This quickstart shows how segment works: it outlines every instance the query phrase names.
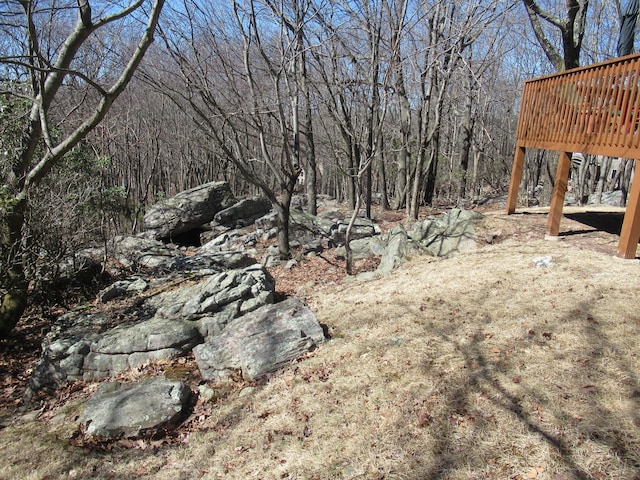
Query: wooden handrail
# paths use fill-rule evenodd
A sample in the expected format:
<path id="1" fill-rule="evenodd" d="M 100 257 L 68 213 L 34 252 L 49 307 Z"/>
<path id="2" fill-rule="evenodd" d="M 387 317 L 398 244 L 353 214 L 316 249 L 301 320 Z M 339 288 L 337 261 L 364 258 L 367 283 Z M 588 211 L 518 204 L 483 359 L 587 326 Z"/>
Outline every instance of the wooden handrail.
<path id="1" fill-rule="evenodd" d="M 569 174 L 571 158 L 573 152 L 640 159 L 640 53 L 612 60 L 526 81 L 523 90 L 516 137 L 516 149 L 507 204 L 507 214 L 514 213 L 522 174 L 526 147 L 561 151 L 547 227 L 547 236 L 557 236 Z M 634 258 L 640 235 L 640 178 L 633 182 L 622 228 L 618 254 L 625 258 Z"/>

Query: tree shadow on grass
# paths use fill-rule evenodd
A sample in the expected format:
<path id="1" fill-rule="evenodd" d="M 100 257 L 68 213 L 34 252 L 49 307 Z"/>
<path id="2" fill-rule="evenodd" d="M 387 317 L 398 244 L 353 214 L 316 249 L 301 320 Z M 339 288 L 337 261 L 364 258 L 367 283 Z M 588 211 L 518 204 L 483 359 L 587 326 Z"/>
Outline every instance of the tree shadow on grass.
<path id="1" fill-rule="evenodd" d="M 610 472 L 598 470 L 597 461 L 585 462 L 585 443 L 597 444 L 609 456 L 617 457 L 621 469 L 626 472 L 640 472 L 640 432 L 629 425 L 640 426 L 640 388 L 636 371 L 621 349 L 619 339 L 612 339 L 590 312 L 592 307 L 587 302 L 577 305 L 571 312 L 581 312 L 579 319 L 570 314 L 557 319 L 558 324 L 572 324 L 575 329 L 574 335 L 583 339 L 579 347 L 583 352 L 579 361 L 574 361 L 572 375 L 577 382 L 566 388 L 571 392 L 569 401 L 576 401 L 585 413 L 582 418 L 572 418 L 571 409 L 566 402 L 554 403 L 552 397 L 565 394 L 558 391 L 555 385 L 547 385 L 545 389 L 517 377 L 516 358 L 495 358 L 488 347 L 479 324 L 477 333 L 467 342 L 462 342 L 454 327 L 428 332 L 435 342 L 447 343 L 462 357 L 467 374 L 438 390 L 442 393 L 441 404 L 428 427 L 438 430 L 438 439 L 430 454 L 437 459 L 427 467 L 417 464 L 412 465 L 410 478 L 437 480 L 473 471 L 473 478 L 493 478 L 489 459 L 502 453 L 489 450 L 501 445 L 484 446 L 481 440 L 495 434 L 498 428 L 507 444 L 501 441 L 503 449 L 509 442 L 510 431 L 502 431 L 505 427 L 494 423 L 473 419 L 474 412 L 478 412 L 478 397 L 515 421 L 523 430 L 538 438 L 554 460 L 552 467 L 556 472 L 547 471 L 545 475 L 555 474 L 553 478 L 585 480 L 595 478 L 606 478 Z M 625 379 L 624 391 L 606 392 L 597 382 L 598 378 L 608 375 L 613 368 Z M 452 419 L 465 414 L 474 422 L 475 434 L 469 439 L 457 434 L 451 426 Z M 610 405 L 610 400 L 625 393 L 630 406 L 625 409 L 633 418 L 628 419 Z M 520 475 L 512 470 L 510 474 L 525 478 L 528 472 L 520 470 Z M 413 307 L 405 306 L 413 315 L 421 316 Z M 539 419 L 541 415 L 552 416 L 545 423 Z M 549 358 L 549 368 L 554 370 L 553 358 Z M 539 405 L 541 414 L 530 405 Z M 534 470 L 529 478 L 538 478 Z"/>

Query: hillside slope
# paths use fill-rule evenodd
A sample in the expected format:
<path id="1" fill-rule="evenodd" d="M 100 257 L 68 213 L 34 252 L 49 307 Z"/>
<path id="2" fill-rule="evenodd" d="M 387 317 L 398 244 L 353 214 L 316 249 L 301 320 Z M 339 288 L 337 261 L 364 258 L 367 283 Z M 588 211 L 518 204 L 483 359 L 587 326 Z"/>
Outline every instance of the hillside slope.
<path id="1" fill-rule="evenodd" d="M 392 274 L 372 281 L 314 282 L 303 289 L 306 300 L 334 337 L 306 358 L 257 383 L 213 386 L 220 400 L 198 408 L 197 415 L 174 443 L 151 439 L 110 445 L 77 446 L 75 420 L 80 410 L 81 397 L 17 420 L 2 430 L 0 442 L 0 478 L 126 478 L 183 479 L 191 478 L 390 479 L 530 479 L 640 478 L 640 299 L 639 262 L 614 259 L 616 236 L 563 219 L 563 231 L 571 233 L 559 241 L 544 241 L 544 216 L 492 214 L 480 226 L 480 237 L 488 244 L 448 259 L 414 258 Z"/>

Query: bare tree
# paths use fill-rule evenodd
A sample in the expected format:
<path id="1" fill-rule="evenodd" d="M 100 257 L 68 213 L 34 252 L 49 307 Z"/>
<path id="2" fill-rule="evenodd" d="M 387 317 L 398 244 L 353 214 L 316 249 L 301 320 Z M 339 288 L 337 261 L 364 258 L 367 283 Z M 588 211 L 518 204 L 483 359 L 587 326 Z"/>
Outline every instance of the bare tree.
<path id="1" fill-rule="evenodd" d="M 330 5 L 323 9 L 317 8 L 315 14 L 320 27 L 313 31 L 313 40 L 317 47 L 310 52 L 314 59 L 312 66 L 315 77 L 314 87 L 327 118 L 321 117 L 320 123 L 330 144 L 335 163 L 335 170 L 345 185 L 340 185 L 336 179 L 336 189 L 347 191 L 346 197 L 353 208 L 356 203 L 356 188 L 357 164 L 361 155 L 361 145 L 358 139 L 359 129 L 356 112 L 360 103 L 353 98 L 357 88 L 360 65 L 358 57 L 352 52 L 350 46 L 348 14 L 343 11 L 340 3 Z M 337 26 L 333 22 L 334 16 L 342 19 Z M 342 142 L 334 141 L 333 136 L 340 138 Z"/>
<path id="2" fill-rule="evenodd" d="M 440 149 L 440 139 L 443 119 L 445 95 L 464 51 L 474 43 L 488 25 L 504 12 L 505 4 L 498 2 L 486 3 L 480 0 L 476 0 L 458 9 L 454 3 L 440 2 L 427 6 L 427 21 L 426 42 L 428 47 L 425 52 L 420 77 L 419 107 L 417 113 L 418 122 L 417 143 L 417 159 L 411 177 L 412 187 L 408 211 L 409 218 L 417 219 L 419 208 L 422 203 L 430 204 L 434 195 Z"/>
<path id="3" fill-rule="evenodd" d="M 3 35 L 11 39 L 12 51 L 0 58 L 0 64 L 4 72 L 12 70 L 14 74 L 3 80 L 2 95 L 8 98 L 21 98 L 30 108 L 23 128 L 21 145 L 12 152 L 9 169 L 3 173 L 0 201 L 0 249 L 2 274 L 0 278 L 0 336 L 6 336 L 20 319 L 27 305 L 28 281 L 23 257 L 28 244 L 25 228 L 30 192 L 44 179 L 54 166 L 99 124 L 119 95 L 123 92 L 152 42 L 164 0 L 135 0 L 119 8 L 111 2 L 98 4 L 99 15 L 94 14 L 89 0 L 46 4 L 25 0 L 4 3 L 6 10 L 1 14 L 12 21 L 2 23 Z M 109 28 L 128 21 L 130 26 L 139 25 L 139 40 L 125 57 L 116 55 L 95 66 L 85 63 L 92 56 L 91 40 L 99 37 L 99 33 Z M 66 85 L 80 84 L 87 87 L 87 100 L 94 99 L 90 106 L 80 105 L 64 115 L 61 121 L 54 125 L 53 120 L 56 104 L 65 93 Z M 73 21 L 68 12 L 75 12 L 75 25 L 67 30 L 60 43 L 45 44 L 46 36 L 41 34 L 51 23 L 53 18 L 63 26 Z"/>
<path id="4" fill-rule="evenodd" d="M 271 0 L 268 2 L 274 14 L 278 17 L 287 29 L 293 49 L 293 59 L 291 63 L 291 75 L 287 78 L 291 84 L 289 88 L 292 98 L 292 104 L 294 136 L 294 154 L 296 158 L 296 164 L 300 167 L 304 166 L 305 180 L 307 190 L 308 206 L 309 213 L 313 215 L 317 214 L 317 167 L 314 134 L 311 92 L 308 71 L 306 27 L 312 12 L 310 0 L 293 1 L 288 9 L 285 2 L 275 2 Z"/>
<path id="5" fill-rule="evenodd" d="M 272 203 L 278 215 L 279 226 L 278 241 L 280 257 L 290 257 L 289 222 L 291 201 L 301 172 L 303 155 L 313 164 L 312 131 L 308 88 L 303 78 L 306 74 L 304 62 L 304 29 L 309 6 L 298 0 L 286 3 L 255 0 L 234 0 L 229 7 L 200 4 L 187 0 L 177 9 L 173 10 L 163 34 L 167 51 L 173 63 L 167 66 L 164 75 L 167 79 L 177 67 L 177 74 L 171 82 L 163 81 L 158 84 L 175 102 L 191 114 L 200 129 L 227 160 L 232 163 L 246 180 L 257 186 Z"/>
<path id="6" fill-rule="evenodd" d="M 390 38 L 390 64 L 392 69 L 393 83 L 398 104 L 399 118 L 397 123 L 399 132 L 399 141 L 397 147 L 397 167 L 395 193 L 392 208 L 397 209 L 403 208 L 407 204 L 408 180 L 408 167 L 411 154 L 410 146 L 411 140 L 412 112 L 411 103 L 406 85 L 404 70 L 409 66 L 403 57 L 402 47 L 405 42 L 405 37 L 409 4 L 408 0 L 384 2 L 391 33 Z"/>
<path id="7" fill-rule="evenodd" d="M 567 0 L 565 4 L 565 16 L 563 17 L 558 13 L 540 7 L 539 3 L 534 0 L 523 0 L 532 27 L 536 37 L 547 57 L 557 71 L 574 68 L 580 66 L 580 56 L 587 20 L 588 0 Z M 544 28 L 543 21 L 549 26 L 557 30 L 560 36 L 560 44 L 562 48 L 558 48 L 558 43 L 553 40 L 549 31 Z"/>

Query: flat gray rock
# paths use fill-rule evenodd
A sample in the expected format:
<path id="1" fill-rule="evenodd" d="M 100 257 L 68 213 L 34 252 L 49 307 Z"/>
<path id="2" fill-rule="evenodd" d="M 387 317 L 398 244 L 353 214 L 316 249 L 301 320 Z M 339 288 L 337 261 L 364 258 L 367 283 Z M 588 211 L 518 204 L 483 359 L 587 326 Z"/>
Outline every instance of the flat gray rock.
<path id="1" fill-rule="evenodd" d="M 193 320 L 227 310 L 231 304 L 237 311 L 236 316 L 246 313 L 268 303 L 272 303 L 275 289 L 275 282 L 265 269 L 259 265 L 253 265 L 246 268 L 225 271 L 209 276 L 204 280 L 191 286 L 183 287 L 159 296 L 149 301 L 148 305 L 157 309 L 156 316 L 169 319 L 178 319 Z"/>
<path id="2" fill-rule="evenodd" d="M 161 377 L 154 377 L 137 384 L 124 384 L 115 382 L 103 383 L 93 397 L 86 402 L 83 421 L 86 435 L 109 439 L 136 436 L 149 430 L 172 428 L 176 427 L 186 416 L 186 411 L 191 395 L 190 389 L 180 381 L 174 381 Z"/>
<path id="3" fill-rule="evenodd" d="M 239 369 L 247 380 L 252 380 L 270 372 L 274 371 L 315 348 L 325 340 L 324 333 L 314 314 L 303 302 L 296 298 L 291 298 L 279 303 L 265 306 L 230 322 L 220 334 L 212 337 L 206 342 L 192 349 L 203 378 L 207 380 L 218 380 Z"/>
<path id="4" fill-rule="evenodd" d="M 168 261 L 184 255 L 177 247 L 165 244 L 159 241 L 148 238 L 142 235 L 134 236 L 118 236 L 113 238 L 109 243 L 108 254 L 126 268 L 133 269 L 143 268 L 146 269 L 155 269 L 160 267 Z"/>
<path id="5" fill-rule="evenodd" d="M 445 257 L 460 252 L 471 250 L 477 247 L 475 229 L 475 224 L 483 217 L 480 213 L 473 211 L 457 209 L 452 209 L 441 217 L 428 219 L 423 222 L 413 231 L 409 235 L 412 239 L 428 249 L 434 256 Z"/>
<path id="6" fill-rule="evenodd" d="M 270 201 L 266 197 L 258 196 L 241 200 L 232 206 L 218 212 L 214 217 L 214 221 L 220 224 L 234 224 L 238 223 L 243 224 L 250 220 L 266 214 L 271 210 L 272 206 Z"/>
<path id="7" fill-rule="evenodd" d="M 217 268 L 209 259 L 203 264 L 196 262 L 193 266 L 214 272 L 195 283 L 185 281 L 185 285 L 150 297 L 139 303 L 134 302 L 126 320 L 115 318 L 105 313 L 96 314 L 82 310 L 71 312 L 61 317 L 46 337 L 40 360 L 34 368 L 30 381 L 31 389 L 36 390 L 45 387 L 56 387 L 68 381 L 97 381 L 148 362 L 169 359 L 185 355 L 197 344 L 204 342 L 209 336 L 219 334 L 234 319 L 273 302 L 275 283 L 264 267 L 255 264 L 245 268 L 215 272 Z"/>
<path id="8" fill-rule="evenodd" d="M 98 295 L 99 301 L 104 303 L 114 299 L 130 296 L 134 296 L 143 292 L 148 288 L 149 283 L 141 278 L 133 279 L 117 281 L 101 291 Z"/>
<path id="9" fill-rule="evenodd" d="M 216 213 L 234 205 L 237 201 L 233 195 L 227 182 L 211 182 L 182 192 L 153 206 L 144 217 L 144 225 L 146 230 L 151 231 L 156 239 L 168 239 L 202 226 L 212 221 Z"/>
<path id="10" fill-rule="evenodd" d="M 195 323 L 182 320 L 170 320 L 156 317 L 133 326 L 123 327 L 118 327 L 106 332 L 92 343 L 82 366 L 84 380 L 99 380 L 115 373 L 135 367 L 148 361 L 169 359 L 186 354 L 195 345 L 203 341 Z"/>

